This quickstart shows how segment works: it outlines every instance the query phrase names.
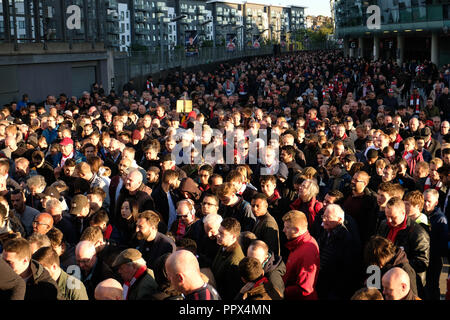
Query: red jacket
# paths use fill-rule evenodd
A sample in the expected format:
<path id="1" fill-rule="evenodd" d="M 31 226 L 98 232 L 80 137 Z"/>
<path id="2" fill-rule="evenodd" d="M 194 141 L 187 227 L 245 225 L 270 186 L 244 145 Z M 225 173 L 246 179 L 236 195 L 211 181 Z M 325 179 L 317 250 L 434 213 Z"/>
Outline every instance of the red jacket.
<path id="1" fill-rule="evenodd" d="M 286 243 L 286 246 L 290 252 L 286 265 L 286 272 L 283 278 L 285 286 L 285 300 L 317 300 L 317 294 L 315 289 L 319 270 L 320 262 L 319 248 L 315 239 L 307 231 L 306 233 L 293 240 Z"/>

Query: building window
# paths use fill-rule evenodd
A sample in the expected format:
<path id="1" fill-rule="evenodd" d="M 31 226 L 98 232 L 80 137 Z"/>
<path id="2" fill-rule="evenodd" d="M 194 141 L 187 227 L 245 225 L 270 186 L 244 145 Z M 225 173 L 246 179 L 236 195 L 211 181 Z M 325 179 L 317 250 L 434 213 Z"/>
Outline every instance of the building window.
<path id="1" fill-rule="evenodd" d="M 126 26 L 126 30 L 129 31 L 130 29 L 130 24 L 127 23 Z"/>
<path id="2" fill-rule="evenodd" d="M 129 16 L 129 11 L 126 11 L 126 17 L 128 20 Z"/>
<path id="3" fill-rule="evenodd" d="M 128 34 L 127 36 L 127 40 L 129 43 L 130 39 L 130 36 Z"/>

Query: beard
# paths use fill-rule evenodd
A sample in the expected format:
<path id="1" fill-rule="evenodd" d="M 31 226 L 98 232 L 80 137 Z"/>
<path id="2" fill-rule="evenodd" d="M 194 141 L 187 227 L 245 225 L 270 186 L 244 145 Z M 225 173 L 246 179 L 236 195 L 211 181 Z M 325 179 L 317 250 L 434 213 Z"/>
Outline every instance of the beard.
<path id="1" fill-rule="evenodd" d="M 136 234 L 136 239 L 140 241 L 141 240 L 146 240 L 148 238 L 149 234 L 145 234 L 140 231 L 139 230 Z"/>

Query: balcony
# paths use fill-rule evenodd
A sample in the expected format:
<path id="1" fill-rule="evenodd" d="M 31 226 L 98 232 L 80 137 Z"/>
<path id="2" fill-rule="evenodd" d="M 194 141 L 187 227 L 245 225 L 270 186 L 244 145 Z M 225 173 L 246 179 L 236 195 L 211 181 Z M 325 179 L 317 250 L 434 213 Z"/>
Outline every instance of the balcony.
<path id="1" fill-rule="evenodd" d="M 113 13 L 115 14 L 111 14 L 107 15 L 106 20 L 109 22 L 117 22 L 119 21 L 119 17 L 118 17 L 117 13 Z"/>
<path id="2" fill-rule="evenodd" d="M 107 33 L 112 34 L 119 34 L 120 32 L 119 26 L 115 25 L 108 24 L 106 28 Z"/>
<path id="3" fill-rule="evenodd" d="M 149 35 L 150 33 L 150 29 L 149 29 L 143 27 L 139 27 L 135 28 L 135 30 L 136 35 L 137 34 L 144 35 Z"/>
<path id="4" fill-rule="evenodd" d="M 136 44 L 144 46 L 149 46 L 151 41 L 149 40 L 141 39 L 137 39 L 135 42 Z"/>
<path id="5" fill-rule="evenodd" d="M 145 22 L 147 21 L 147 17 L 146 17 L 142 15 L 136 15 L 135 18 L 135 22 L 140 23 Z"/>
<path id="6" fill-rule="evenodd" d="M 118 6 L 117 1 L 118 0 L 109 0 L 108 2 L 107 0 L 105 5 L 107 9 L 117 9 Z"/>

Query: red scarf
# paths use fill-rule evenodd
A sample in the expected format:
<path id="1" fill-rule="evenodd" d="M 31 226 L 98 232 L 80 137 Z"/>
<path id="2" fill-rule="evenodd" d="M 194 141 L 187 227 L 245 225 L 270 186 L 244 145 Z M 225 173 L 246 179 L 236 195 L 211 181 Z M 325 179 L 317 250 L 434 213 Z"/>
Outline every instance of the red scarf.
<path id="1" fill-rule="evenodd" d="M 419 95 L 411 95 L 410 100 L 410 106 L 413 106 L 415 109 L 415 113 L 419 113 L 420 111 L 420 102 Z"/>
<path id="2" fill-rule="evenodd" d="M 281 198 L 281 197 L 277 189 L 275 189 L 273 195 L 269 198 L 268 199 L 269 202 L 271 203 Z"/>
<path id="3" fill-rule="evenodd" d="M 176 233 L 176 237 L 179 239 L 183 237 L 185 235 L 186 231 L 186 225 L 181 221 L 179 221 L 178 224 Z"/>
<path id="4" fill-rule="evenodd" d="M 209 184 L 205 185 L 199 185 L 199 190 L 203 192 L 204 192 L 210 189 L 210 188 Z"/>
<path id="5" fill-rule="evenodd" d="M 129 288 L 146 272 L 147 268 L 147 266 L 141 266 L 136 272 L 134 276 L 131 281 L 126 281 L 123 286 L 123 296 L 124 300 L 127 300 L 128 296 Z"/>
<path id="6" fill-rule="evenodd" d="M 387 239 L 391 240 L 393 244 L 394 243 L 395 245 L 395 242 L 398 232 L 402 230 L 406 229 L 407 220 L 407 216 L 405 215 L 404 221 L 398 226 L 397 227 L 393 227 L 389 222 L 387 223 L 389 227 L 389 232 L 387 236 Z"/>
<path id="7" fill-rule="evenodd" d="M 104 233 L 104 238 L 108 240 L 109 240 L 113 230 L 113 228 L 111 224 L 109 224 L 106 229 Z"/>
<path id="8" fill-rule="evenodd" d="M 401 136 L 399 135 L 401 134 L 397 134 L 396 140 L 392 143 L 390 143 L 391 147 L 395 148 L 393 149 L 398 149 L 400 142 L 403 140 Z"/>
<path id="9" fill-rule="evenodd" d="M 439 181 L 434 185 L 431 184 L 431 180 L 430 177 L 427 177 L 424 187 L 424 190 L 431 189 L 429 188 L 433 188 L 438 191 L 439 191 L 442 186 L 442 182 L 440 181 Z"/>

